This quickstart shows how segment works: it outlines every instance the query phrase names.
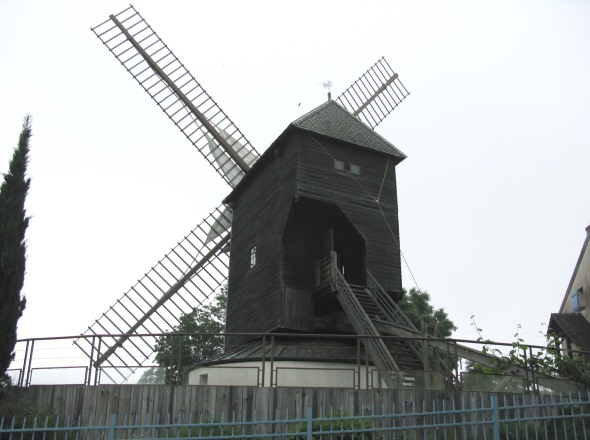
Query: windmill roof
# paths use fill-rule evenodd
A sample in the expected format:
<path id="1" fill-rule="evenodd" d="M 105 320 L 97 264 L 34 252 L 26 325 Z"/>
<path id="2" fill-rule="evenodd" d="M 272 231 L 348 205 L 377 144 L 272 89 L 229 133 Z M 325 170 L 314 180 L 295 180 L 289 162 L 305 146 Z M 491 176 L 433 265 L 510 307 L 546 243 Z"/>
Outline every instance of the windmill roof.
<path id="1" fill-rule="evenodd" d="M 272 157 L 273 147 L 292 130 L 301 130 L 333 138 L 397 158 L 396 163 L 402 162 L 407 156 L 367 125 L 354 116 L 338 103 L 330 100 L 307 113 L 291 123 L 261 156 L 229 195 L 224 199 L 224 203 L 228 203 L 257 173 L 260 168 Z"/>
<path id="2" fill-rule="evenodd" d="M 334 138 L 399 158 L 403 161 L 406 155 L 364 123 L 350 113 L 338 103 L 330 100 L 314 109 L 293 122 L 292 125 L 296 127 L 304 130 Z"/>

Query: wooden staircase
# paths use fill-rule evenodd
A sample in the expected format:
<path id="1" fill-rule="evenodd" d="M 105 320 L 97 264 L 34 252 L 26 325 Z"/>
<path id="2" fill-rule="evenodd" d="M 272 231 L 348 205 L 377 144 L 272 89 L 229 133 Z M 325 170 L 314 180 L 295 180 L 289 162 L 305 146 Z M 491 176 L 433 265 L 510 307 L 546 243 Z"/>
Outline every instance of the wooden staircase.
<path id="1" fill-rule="evenodd" d="M 423 370 L 423 365 L 421 358 L 421 344 L 405 339 L 398 339 L 388 338 L 383 341 L 391 354 L 400 370 Z M 376 327 L 377 331 L 381 334 L 378 328 L 382 323 L 393 324 L 391 316 L 383 310 L 375 300 L 373 295 L 367 287 L 350 285 L 350 287 L 366 314 Z"/>
<path id="2" fill-rule="evenodd" d="M 372 361 L 379 371 L 381 377 L 388 387 L 396 387 L 407 388 L 408 383 L 412 382 L 411 371 L 435 369 L 439 371 L 450 372 L 452 369 L 443 364 L 432 362 L 437 359 L 431 346 L 420 340 L 412 340 L 412 337 L 423 338 L 422 334 L 373 277 L 367 273 L 367 286 L 349 285 L 336 265 L 336 256 L 333 252 L 329 257 L 318 263 L 318 271 L 317 286 L 331 285 L 330 291 L 334 292 L 348 319 L 358 335 L 368 336 L 363 342 Z"/>
<path id="3" fill-rule="evenodd" d="M 389 388 L 394 388 L 398 387 L 399 376 L 393 373 L 400 369 L 393 358 L 389 349 L 385 344 L 382 337 L 375 327 L 351 288 L 334 264 L 332 276 L 336 289 L 336 296 L 357 334 L 369 337 L 362 340 L 371 359 L 378 370 L 382 379 Z"/>
<path id="4" fill-rule="evenodd" d="M 370 357 L 387 386 L 391 388 L 409 388 L 416 377 L 412 372 L 420 371 L 444 373 L 447 386 L 452 387 L 455 380 L 453 371 L 455 367 L 453 358 L 462 358 L 479 364 L 492 366 L 497 365 L 498 360 L 495 356 L 461 344 L 421 333 L 371 274 L 367 272 L 367 286 L 349 285 L 336 266 L 336 255 L 333 251 L 330 256 L 317 262 L 317 271 L 316 286 L 334 293 L 356 333 L 362 336 L 369 336 L 363 342 Z M 543 376 L 525 367 L 514 365 L 507 365 L 507 373 L 528 379 Z M 498 390 L 504 385 L 498 384 Z"/>

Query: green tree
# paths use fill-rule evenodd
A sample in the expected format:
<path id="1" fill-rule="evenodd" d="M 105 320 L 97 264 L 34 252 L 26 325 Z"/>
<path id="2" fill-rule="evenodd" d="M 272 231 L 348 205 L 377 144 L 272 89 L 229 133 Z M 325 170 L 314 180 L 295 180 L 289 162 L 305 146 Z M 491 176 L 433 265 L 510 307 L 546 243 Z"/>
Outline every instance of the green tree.
<path id="1" fill-rule="evenodd" d="M 14 348 L 16 343 L 17 323 L 25 308 L 26 300 L 21 294 L 24 281 L 26 260 L 26 252 L 25 233 L 29 223 L 24 206 L 26 197 L 30 184 L 30 179 L 26 177 L 29 149 L 29 142 L 32 135 L 31 124 L 31 118 L 28 114 L 24 120 L 17 147 L 15 149 L 9 167 L 0 186 L 0 336 L 0 383 L 10 383 L 6 372 L 14 358 Z"/>
<path id="2" fill-rule="evenodd" d="M 441 308 L 436 309 L 430 304 L 431 298 L 429 293 L 412 287 L 408 293 L 404 288 L 404 296 L 397 304 L 420 331 L 425 325 L 429 335 L 440 337 L 450 337 L 453 331 L 458 329 L 449 318 L 447 313 Z"/>
<path id="3" fill-rule="evenodd" d="M 152 368 L 146 371 L 138 382 L 143 383 L 182 383 L 182 372 L 185 367 L 190 366 L 223 353 L 224 345 L 224 337 L 220 335 L 215 335 L 211 333 L 223 333 L 225 329 L 227 301 L 227 288 L 223 287 L 214 298 L 212 302 L 204 305 L 181 317 L 180 322 L 171 333 L 158 338 L 155 347 L 156 356 L 155 361 L 161 368 Z M 181 335 L 177 333 L 190 333 L 190 335 Z"/>

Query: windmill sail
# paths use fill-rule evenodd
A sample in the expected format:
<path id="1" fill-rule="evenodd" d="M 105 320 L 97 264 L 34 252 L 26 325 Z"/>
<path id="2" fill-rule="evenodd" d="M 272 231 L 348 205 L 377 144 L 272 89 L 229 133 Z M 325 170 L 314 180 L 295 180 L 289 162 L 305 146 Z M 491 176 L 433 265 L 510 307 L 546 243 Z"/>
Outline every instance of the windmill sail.
<path id="1" fill-rule="evenodd" d="M 155 337 L 149 336 L 129 338 L 131 334 L 150 334 L 167 332 L 179 324 L 180 317 L 207 302 L 214 293 L 220 290 L 226 280 L 228 269 L 228 256 L 224 249 L 229 242 L 230 237 L 228 220 L 224 221 L 225 231 L 210 238 L 210 232 L 223 216 L 224 208 L 219 206 L 155 265 L 110 307 L 83 335 L 88 337 L 78 339 L 75 343 L 92 359 L 93 364 L 114 382 L 124 381 L 134 370 L 152 357 L 155 344 Z M 94 335 L 124 335 L 98 338 L 88 338 Z"/>
<path id="2" fill-rule="evenodd" d="M 399 79 L 398 75 L 391 68 L 383 56 L 354 83 L 335 100 L 342 105 L 355 116 L 374 129 L 385 118 L 410 94 Z"/>
<path id="3" fill-rule="evenodd" d="M 134 8 L 132 5 L 117 15 L 111 15 L 109 19 L 92 29 L 98 37 L 181 131 L 222 177 L 231 185 L 230 176 L 246 172 L 259 155 L 246 138 L 222 110 Z M 210 149 L 207 137 L 211 138 L 225 153 L 224 160 L 221 164 Z"/>
<path id="4" fill-rule="evenodd" d="M 227 250 L 230 238 L 231 211 L 223 206 L 215 210 L 155 265 L 91 326 L 76 343 L 102 372 L 114 382 L 124 382 L 136 369 L 153 356 L 155 337 L 148 335 L 171 331 L 180 321 L 180 317 L 205 303 L 225 283 L 228 270 L 228 258 Z M 131 6 L 92 29 L 101 41 L 229 185 L 235 187 L 260 156 L 231 120 L 207 93 L 134 8 Z M 408 93 L 386 62 L 382 58 L 338 99 L 347 109 L 374 128 Z M 133 334 L 145 336 L 129 338 Z"/>
<path id="5" fill-rule="evenodd" d="M 206 137 L 210 152 L 223 173 L 229 184 L 233 188 L 239 183 L 245 173 L 256 161 L 259 157 L 240 144 L 240 142 L 232 137 L 228 132 L 221 128 L 215 127 L 227 142 L 240 156 L 247 168 L 248 169 L 244 170 L 234 166 L 229 155 L 218 143 L 214 138 L 206 134 Z"/>

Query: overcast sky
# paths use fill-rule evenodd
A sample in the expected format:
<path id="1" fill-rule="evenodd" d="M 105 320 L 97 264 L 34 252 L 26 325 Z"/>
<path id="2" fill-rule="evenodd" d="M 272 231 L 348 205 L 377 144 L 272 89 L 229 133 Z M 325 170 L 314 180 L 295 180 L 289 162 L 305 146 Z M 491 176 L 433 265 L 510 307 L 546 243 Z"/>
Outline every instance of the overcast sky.
<path id="1" fill-rule="evenodd" d="M 458 327 L 455 337 L 476 339 L 470 317 L 474 315 L 486 338 L 511 342 L 518 323 L 527 342 L 538 342 L 551 313 L 558 311 L 590 222 L 589 184 L 590 148 L 590 4 L 586 1 L 367 1 L 363 2 L 159 1 L 135 0 L 134 6 L 261 153 L 291 122 L 327 99 L 320 82 L 332 81 L 336 97 L 383 55 L 412 94 L 376 130 L 409 156 L 397 168 L 401 248 L 419 287 L 431 293 L 433 305 L 444 308 Z M 80 334 L 230 192 L 205 161 L 89 29 L 128 6 L 120 1 L 64 1 L 0 0 L 0 171 L 5 172 L 26 113 L 34 116 L 29 171 L 32 182 L 27 204 L 30 222 L 26 282 L 27 309 L 19 324 L 19 337 Z M 415 287 L 404 266 L 404 287 Z"/>

